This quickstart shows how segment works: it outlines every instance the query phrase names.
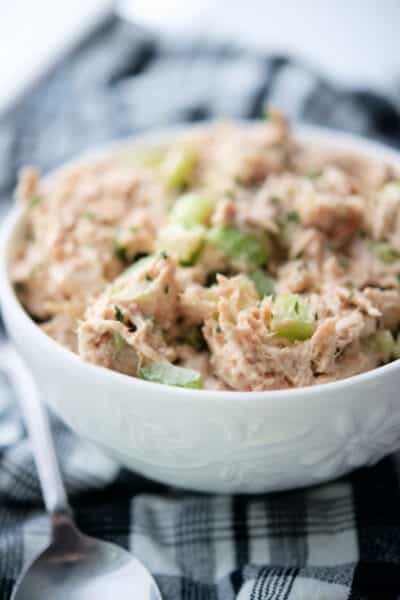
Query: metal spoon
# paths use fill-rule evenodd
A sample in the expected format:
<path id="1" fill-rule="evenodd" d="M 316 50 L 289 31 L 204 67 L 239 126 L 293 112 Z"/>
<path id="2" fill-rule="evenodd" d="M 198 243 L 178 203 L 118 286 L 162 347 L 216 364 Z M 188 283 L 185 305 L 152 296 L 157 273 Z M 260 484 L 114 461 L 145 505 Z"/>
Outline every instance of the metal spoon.
<path id="1" fill-rule="evenodd" d="M 52 533 L 50 545 L 27 569 L 22 575 L 12 595 L 12 600 L 41 600 L 46 597 L 55 600 L 109 600 L 113 598 L 120 600 L 161 600 L 161 595 L 153 578 L 144 566 L 128 552 L 114 544 L 83 535 L 75 525 L 61 477 L 55 451 L 47 413 L 40 399 L 35 381 L 22 360 L 9 345 L 2 342 L 0 346 L 0 358 L 2 366 L 13 380 L 22 408 L 33 447 L 33 452 L 38 471 L 47 511 L 51 517 Z"/>

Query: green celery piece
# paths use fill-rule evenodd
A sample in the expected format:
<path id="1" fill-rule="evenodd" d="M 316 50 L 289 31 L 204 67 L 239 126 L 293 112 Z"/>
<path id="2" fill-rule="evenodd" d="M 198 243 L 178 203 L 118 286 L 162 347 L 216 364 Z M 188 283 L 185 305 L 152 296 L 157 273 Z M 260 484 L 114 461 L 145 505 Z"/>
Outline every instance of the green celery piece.
<path id="1" fill-rule="evenodd" d="M 128 299 L 144 301 L 151 298 L 154 293 L 151 288 L 151 282 L 141 278 L 140 271 L 146 272 L 155 257 L 151 255 L 142 258 L 138 260 L 130 267 L 121 273 L 121 275 L 108 287 L 108 294 L 113 297 L 116 304 L 120 300 L 128 300 Z"/>
<path id="2" fill-rule="evenodd" d="M 260 298 L 270 295 L 274 294 L 275 290 L 275 280 L 260 269 L 258 269 L 247 274 L 254 283 Z"/>
<path id="3" fill-rule="evenodd" d="M 381 241 L 370 241 L 369 245 L 371 249 L 378 258 L 383 262 L 387 264 L 391 264 L 395 262 L 400 259 L 400 253 L 397 249 L 392 246 L 387 242 Z"/>
<path id="4" fill-rule="evenodd" d="M 311 337 L 315 329 L 315 316 L 308 301 L 303 299 L 296 294 L 281 294 L 275 299 L 272 309 L 271 330 L 280 337 L 283 337 L 291 341 L 303 341 Z"/>
<path id="5" fill-rule="evenodd" d="M 397 344 L 390 330 L 383 330 L 377 332 L 375 336 L 375 342 L 377 350 L 383 354 L 385 360 L 388 360 L 396 355 L 397 351 Z"/>
<path id="6" fill-rule="evenodd" d="M 201 376 L 197 371 L 190 369 L 176 366 L 164 360 L 157 362 L 149 362 L 143 365 L 139 370 L 139 376 L 143 379 L 154 382 L 178 387 L 199 389 L 203 387 L 203 384 Z"/>
<path id="7" fill-rule="evenodd" d="M 198 225 L 188 229 L 181 225 L 177 224 L 173 224 L 161 229 L 157 243 L 158 250 L 166 252 L 175 258 L 183 266 L 192 266 L 196 261 L 202 249 L 204 243 L 205 231 L 204 227 Z"/>
<path id="8" fill-rule="evenodd" d="M 145 256 L 139 259 L 126 269 L 123 272 L 120 276 L 128 276 L 134 272 L 137 271 L 143 267 L 149 266 L 151 262 L 155 257 L 155 255 L 148 255 L 150 256 Z"/>
<path id="9" fill-rule="evenodd" d="M 392 195 L 398 198 L 400 197 L 400 180 L 394 180 L 385 184 L 380 193 L 384 195 L 384 196 L 388 195 L 392 196 Z"/>
<path id="10" fill-rule="evenodd" d="M 270 256 L 269 241 L 266 236 L 263 240 L 254 234 L 242 231 L 232 226 L 216 226 L 209 229 L 207 233 L 207 240 L 216 246 L 227 256 L 235 260 L 239 259 L 244 261 L 249 265 L 259 267 L 265 266 Z"/>
<path id="11" fill-rule="evenodd" d="M 170 221 L 188 227 L 205 224 L 209 220 L 215 204 L 207 197 L 197 193 L 192 192 L 183 195 L 179 197 L 172 209 L 170 216 Z"/>
<path id="12" fill-rule="evenodd" d="M 161 173 L 165 180 L 168 187 L 172 190 L 179 190 L 189 183 L 195 168 L 197 161 L 195 153 L 189 146 L 181 145 L 177 145 L 169 150 L 165 158 L 160 165 Z"/>

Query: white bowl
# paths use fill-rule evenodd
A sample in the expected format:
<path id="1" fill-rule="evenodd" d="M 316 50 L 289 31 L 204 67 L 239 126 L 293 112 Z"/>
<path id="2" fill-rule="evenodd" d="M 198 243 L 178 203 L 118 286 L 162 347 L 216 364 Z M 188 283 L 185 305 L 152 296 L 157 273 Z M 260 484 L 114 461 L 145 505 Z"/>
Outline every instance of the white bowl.
<path id="1" fill-rule="evenodd" d="M 128 468 L 165 483 L 201 491 L 251 493 L 305 486 L 342 475 L 355 467 L 373 463 L 400 446 L 400 360 L 371 371 L 337 382 L 300 389 L 256 393 L 201 391 L 169 387 L 147 382 L 85 363 L 45 335 L 26 313 L 17 299 L 8 276 L 9 261 L 23 225 L 23 214 L 14 207 L 3 226 L 0 256 L 0 293 L 3 315 L 9 333 L 37 379 L 45 400 L 56 413 L 79 434 L 94 441 Z M 304 142 L 321 143 L 343 148 L 400 165 L 400 154 L 379 145 L 350 136 L 316 128 L 298 128 L 295 135 Z M 176 134 L 176 130 L 138 138 L 126 144 L 158 143 Z"/>

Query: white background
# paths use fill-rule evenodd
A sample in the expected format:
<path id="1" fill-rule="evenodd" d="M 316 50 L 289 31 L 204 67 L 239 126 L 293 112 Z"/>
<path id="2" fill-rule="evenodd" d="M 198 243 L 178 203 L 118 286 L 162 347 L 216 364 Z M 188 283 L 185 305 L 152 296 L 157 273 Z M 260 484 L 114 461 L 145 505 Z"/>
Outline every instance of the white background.
<path id="1" fill-rule="evenodd" d="M 322 69 L 324 73 L 346 85 L 364 85 L 380 87 L 400 76 L 400 0 L 121 0 L 120 4 L 140 22 L 189 35 L 200 29 L 212 36 L 230 38 L 237 42 L 261 48 L 287 51 L 303 57 Z M 0 0 L 0 110 L 31 83 L 45 67 L 54 62 L 58 56 L 92 26 L 101 13 L 112 9 L 113 3 L 108 0 Z"/>

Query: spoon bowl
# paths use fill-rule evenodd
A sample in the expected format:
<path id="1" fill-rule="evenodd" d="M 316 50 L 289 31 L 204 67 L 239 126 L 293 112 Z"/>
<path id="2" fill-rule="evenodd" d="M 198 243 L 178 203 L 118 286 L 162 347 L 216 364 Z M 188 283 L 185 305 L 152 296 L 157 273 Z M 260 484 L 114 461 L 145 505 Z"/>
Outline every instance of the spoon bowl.
<path id="1" fill-rule="evenodd" d="M 78 530 L 68 514 L 60 514 L 54 519 L 53 528 L 54 533 L 52 543 L 34 561 L 23 574 L 11 600 L 35 600 L 41 598 L 49 598 L 57 600 L 107 600 L 114 596 L 120 600 L 135 598 L 149 600 L 161 600 L 161 595 L 152 577 L 145 567 L 132 555 L 117 545 L 84 535 Z"/>

